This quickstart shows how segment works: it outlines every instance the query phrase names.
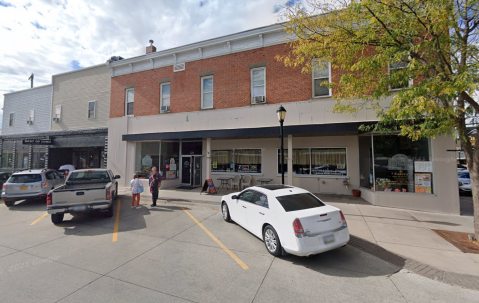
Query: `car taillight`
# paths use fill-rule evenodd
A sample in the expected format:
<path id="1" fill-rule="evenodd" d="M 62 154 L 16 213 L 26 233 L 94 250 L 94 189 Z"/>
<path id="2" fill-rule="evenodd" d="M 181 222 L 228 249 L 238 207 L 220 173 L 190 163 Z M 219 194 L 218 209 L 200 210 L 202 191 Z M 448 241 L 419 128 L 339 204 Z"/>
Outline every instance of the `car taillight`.
<path id="1" fill-rule="evenodd" d="M 340 213 L 342 224 L 343 227 L 347 227 L 347 223 L 345 218 L 342 212 L 343 211 L 339 211 Z"/>
<path id="2" fill-rule="evenodd" d="M 48 184 L 46 181 L 44 182 L 42 182 L 41 186 L 42 188 L 46 188 Z"/>
<path id="3" fill-rule="evenodd" d="M 2 187 L 4 189 L 6 189 L 6 183 L 4 183 Z"/>
<path id="4" fill-rule="evenodd" d="M 107 189 L 106 192 L 106 200 L 110 200 L 111 198 L 111 193 L 110 189 Z"/>
<path id="5" fill-rule="evenodd" d="M 296 237 L 301 238 L 302 238 L 304 234 L 304 230 L 300 220 L 297 217 L 293 222 L 294 234 L 295 232 Z"/>
<path id="6" fill-rule="evenodd" d="M 50 193 L 47 195 L 46 204 L 48 205 L 52 205 L 52 193 Z"/>
<path id="7" fill-rule="evenodd" d="M 64 173 L 65 177 L 67 177 L 69 173 L 70 172 L 66 171 Z"/>

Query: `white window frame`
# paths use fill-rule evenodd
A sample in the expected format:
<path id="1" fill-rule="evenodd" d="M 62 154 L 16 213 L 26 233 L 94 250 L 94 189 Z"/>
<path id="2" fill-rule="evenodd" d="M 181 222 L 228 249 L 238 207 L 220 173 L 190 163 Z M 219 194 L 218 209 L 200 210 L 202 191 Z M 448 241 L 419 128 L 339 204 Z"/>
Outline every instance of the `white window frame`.
<path id="1" fill-rule="evenodd" d="M 9 127 L 12 127 L 14 123 L 14 113 L 10 113 L 9 116 Z"/>
<path id="2" fill-rule="evenodd" d="M 34 122 L 35 112 L 35 110 L 33 109 L 29 111 L 29 121 Z"/>
<path id="3" fill-rule="evenodd" d="M 206 77 L 201 77 L 201 109 L 210 109 L 214 108 L 214 81 L 213 76 L 204 76 Z M 213 87 L 211 92 L 204 92 L 203 80 L 206 79 L 210 79 L 210 77 L 213 81 L 212 86 Z M 212 95 L 212 106 L 210 107 L 205 107 L 204 104 L 204 94 L 206 93 L 211 93 Z"/>
<path id="4" fill-rule="evenodd" d="M 161 83 L 160 88 L 160 112 L 161 110 L 161 106 L 165 106 L 163 100 L 163 86 L 168 85 L 170 85 L 170 104 L 167 106 L 171 106 L 171 82 L 164 82 L 166 83 Z"/>
<path id="5" fill-rule="evenodd" d="M 391 86 L 389 86 L 389 91 L 399 91 L 403 89 L 411 87 L 413 85 L 413 81 L 410 77 L 409 79 L 408 84 L 406 87 L 396 88 L 391 88 Z M 390 63 L 388 63 L 388 76 L 392 75 L 391 74 L 391 70 Z M 407 67 L 403 67 L 401 68 L 393 68 L 393 70 L 396 69 L 403 69 Z"/>
<path id="6" fill-rule="evenodd" d="M 87 114 L 87 118 L 90 119 L 94 119 L 96 118 L 96 114 L 97 106 L 96 101 L 89 101 L 88 103 Z M 90 114 L 90 104 L 94 103 L 92 104 L 94 104 L 93 115 L 91 118 Z"/>
<path id="7" fill-rule="evenodd" d="M 134 88 L 128 88 L 126 89 L 125 90 L 125 116 L 134 116 L 134 114 L 128 114 L 128 103 L 133 103 L 133 109 L 134 107 Z M 132 102 L 128 102 L 128 93 L 129 91 L 133 91 L 133 100 Z M 134 113 L 134 110 L 133 111 Z"/>
<path id="8" fill-rule="evenodd" d="M 56 107 L 55 105 L 55 112 L 54 117 L 61 119 L 62 107 L 61 105 L 57 105 Z"/>
<path id="9" fill-rule="evenodd" d="M 233 171 L 231 172 L 215 172 L 211 171 L 212 176 L 213 175 L 244 175 L 249 174 L 247 175 L 263 176 L 264 174 L 263 158 L 264 156 L 264 148 L 227 148 L 223 149 L 216 149 L 211 151 L 216 151 L 216 150 L 220 151 L 231 150 L 234 152 L 232 153 L 233 159 Z M 261 173 L 257 173 L 235 172 L 235 168 L 236 164 L 235 159 L 236 150 L 260 150 L 261 152 Z"/>
<path id="10" fill-rule="evenodd" d="M 321 78 L 315 78 L 314 75 L 314 65 L 317 61 L 317 59 L 314 59 L 312 62 L 312 98 L 327 98 L 332 96 L 332 90 L 333 89 L 329 88 L 329 95 L 315 96 L 315 80 L 318 79 L 323 79 Z M 328 83 L 331 83 L 331 62 L 327 62 L 328 66 L 328 72 L 329 76 L 328 77 Z"/>
<path id="11" fill-rule="evenodd" d="M 266 101 L 266 67 L 261 67 L 257 68 L 252 68 L 250 71 L 250 83 L 251 95 L 251 99 L 252 99 L 257 96 L 254 95 L 254 88 L 255 86 L 253 84 L 253 71 L 259 70 L 263 70 L 264 72 L 264 85 L 263 83 L 264 89 L 264 97 Z"/>

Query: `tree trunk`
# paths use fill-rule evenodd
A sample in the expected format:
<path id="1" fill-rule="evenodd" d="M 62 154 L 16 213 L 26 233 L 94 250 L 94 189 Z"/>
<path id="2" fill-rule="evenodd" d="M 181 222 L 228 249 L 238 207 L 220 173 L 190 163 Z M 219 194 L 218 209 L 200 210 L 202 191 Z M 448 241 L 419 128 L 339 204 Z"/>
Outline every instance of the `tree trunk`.
<path id="1" fill-rule="evenodd" d="M 476 241 L 479 241 L 479 170 L 478 172 L 479 164 L 479 150 L 471 146 L 468 148 L 464 148 L 465 150 L 467 165 L 469 171 L 471 182 L 471 187 L 473 204 L 474 228 Z"/>

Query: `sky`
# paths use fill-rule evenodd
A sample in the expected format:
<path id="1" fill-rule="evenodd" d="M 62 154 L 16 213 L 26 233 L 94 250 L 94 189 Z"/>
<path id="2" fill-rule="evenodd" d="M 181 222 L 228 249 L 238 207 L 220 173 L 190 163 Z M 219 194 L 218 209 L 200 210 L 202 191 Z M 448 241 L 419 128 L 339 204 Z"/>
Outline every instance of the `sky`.
<path id="1" fill-rule="evenodd" d="M 103 63 L 112 56 L 121 56 L 125 58 L 143 55 L 150 39 L 154 40 L 158 51 L 255 28 L 274 24 L 282 21 L 280 15 L 282 8 L 301 2 L 301 0 L 252 0 L 248 1 L 232 0 L 108 0 L 101 1 L 61 0 L 0 0 L 0 105 L 3 109 L 3 94 L 29 88 L 30 84 L 29 75 L 34 73 L 34 87 L 49 84 L 53 75 Z M 0 111 L 0 126 L 2 115 Z"/>

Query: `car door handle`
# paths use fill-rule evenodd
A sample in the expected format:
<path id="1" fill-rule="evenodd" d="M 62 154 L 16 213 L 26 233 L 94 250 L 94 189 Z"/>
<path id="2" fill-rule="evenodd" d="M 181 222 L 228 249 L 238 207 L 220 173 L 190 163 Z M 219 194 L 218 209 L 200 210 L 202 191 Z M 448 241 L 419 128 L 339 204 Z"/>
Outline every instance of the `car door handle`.
<path id="1" fill-rule="evenodd" d="M 244 208 L 248 208 L 246 206 L 242 206 Z"/>
<path id="2" fill-rule="evenodd" d="M 264 213 L 260 212 L 259 213 L 259 214 L 264 215 Z"/>

